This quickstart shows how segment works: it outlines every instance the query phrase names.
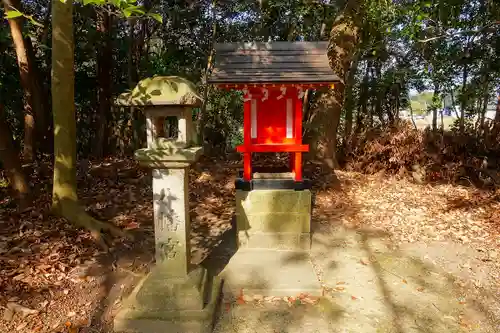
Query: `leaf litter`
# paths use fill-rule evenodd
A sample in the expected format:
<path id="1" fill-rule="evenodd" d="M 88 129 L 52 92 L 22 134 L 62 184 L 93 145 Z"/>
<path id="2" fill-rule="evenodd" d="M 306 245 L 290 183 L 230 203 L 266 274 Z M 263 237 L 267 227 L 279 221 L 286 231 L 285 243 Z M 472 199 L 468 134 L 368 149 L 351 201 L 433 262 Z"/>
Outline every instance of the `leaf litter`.
<path id="1" fill-rule="evenodd" d="M 116 239 L 108 254 L 101 251 L 87 231 L 76 229 L 64 220 L 50 214 L 50 189 L 42 184 L 50 184 L 50 172 L 44 175 L 34 173 L 36 200 L 31 211 L 20 214 L 11 206 L 0 206 L 0 285 L 3 291 L 0 295 L 0 303 L 4 308 L 4 319 L 0 321 L 0 331 L 39 332 L 61 332 L 66 328 L 65 323 L 84 322 L 97 325 L 99 332 L 105 332 L 113 311 L 95 318 L 96 310 L 103 304 L 107 291 L 101 286 L 114 266 L 123 267 L 132 272 L 146 272 L 152 263 L 154 249 L 150 174 L 131 160 L 110 159 L 87 174 L 79 175 L 79 197 L 91 215 L 142 236 L 135 242 Z M 340 224 L 351 228 L 372 227 L 386 231 L 396 243 L 439 240 L 449 240 L 478 247 L 478 253 L 484 257 L 484 264 L 498 267 L 500 216 L 500 204 L 493 194 L 470 188 L 451 185 L 418 185 L 406 180 L 376 175 L 364 175 L 353 172 L 325 172 L 318 166 L 311 164 L 305 167 L 304 174 L 313 180 L 316 195 L 313 219 L 319 230 Z M 190 210 L 192 221 L 192 261 L 199 264 L 219 242 L 221 235 L 231 228 L 231 219 L 234 213 L 234 182 L 239 164 L 204 158 L 190 172 Z M 285 302 L 291 305 L 304 304 L 316 304 L 317 298 L 291 295 L 285 300 L 266 295 L 253 295 L 237 300 L 242 304 Z M 9 310 L 7 304 L 15 303 L 21 311 Z M 371 265 L 371 259 L 360 258 L 360 264 Z M 337 287 L 349 289 L 340 280 Z M 120 304 L 119 299 L 107 303 Z M 351 295 L 353 301 L 360 297 Z M 83 326 L 79 332 L 86 332 Z"/>

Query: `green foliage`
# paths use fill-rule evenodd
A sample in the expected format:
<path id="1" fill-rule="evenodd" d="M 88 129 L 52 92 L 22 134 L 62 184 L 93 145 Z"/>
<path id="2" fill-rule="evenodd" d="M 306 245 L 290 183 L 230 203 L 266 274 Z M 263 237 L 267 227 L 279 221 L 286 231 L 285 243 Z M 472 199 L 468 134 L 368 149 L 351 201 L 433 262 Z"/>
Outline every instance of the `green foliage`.
<path id="1" fill-rule="evenodd" d="M 152 12 L 147 12 L 143 6 L 137 6 L 137 0 L 82 0 L 83 5 L 107 6 L 110 5 L 116 7 L 121 13 L 125 18 L 136 17 L 140 17 L 144 16 L 149 17 L 161 23 L 163 22 L 163 18 L 160 14 Z M 12 9 L 3 16 L 7 19 L 11 19 L 20 17 L 24 17 L 29 20 L 34 24 L 43 27 L 43 25 L 35 20 L 32 15 L 28 15 L 21 12 L 16 9 Z M 68 0 L 59 0 L 64 3 Z"/>
<path id="2" fill-rule="evenodd" d="M 23 13 L 16 9 L 13 8 L 11 9 L 3 16 L 7 19 L 13 19 L 23 17 L 30 21 L 32 24 L 41 27 L 43 27 L 43 25 L 36 20 L 35 19 L 32 15 L 27 15 Z"/>
<path id="3" fill-rule="evenodd" d="M 205 120 L 207 125 L 204 130 L 204 138 L 222 150 L 229 148 L 241 143 L 242 137 L 241 130 L 243 119 L 243 110 L 242 97 L 240 92 L 230 92 L 218 89 L 211 93 L 207 109 L 207 115 Z"/>
<path id="4" fill-rule="evenodd" d="M 109 40 L 112 49 L 111 76 L 113 98 L 135 86 L 141 79 L 154 76 L 180 76 L 193 82 L 201 94 L 206 88 L 202 82 L 210 52 L 213 20 L 215 16 L 216 42 L 228 42 L 282 40 L 327 40 L 333 21 L 345 10 L 347 1 L 285 1 L 281 0 L 255 1 L 219 1 L 207 0 L 193 1 L 161 0 L 156 2 L 128 0 L 82 0 L 75 7 L 75 102 L 77 114 L 78 145 L 81 155 L 89 155 L 96 130 L 100 83 L 97 78 L 99 48 L 107 42 L 100 29 L 98 18 L 103 12 L 111 17 Z M 352 87 L 353 123 L 368 127 L 376 121 L 387 122 L 410 104 L 415 113 L 425 113 L 429 107 L 435 107 L 452 92 L 456 106 L 465 105 L 466 115 L 475 116 L 483 111 L 485 97 L 494 97 L 494 89 L 500 84 L 500 39 L 498 27 L 499 7 L 495 2 L 480 0 L 472 3 L 465 0 L 417 0 L 413 1 L 359 0 L 360 8 L 351 18 L 360 28 L 360 41 L 355 47 L 359 60 Z M 215 145 L 233 146 L 241 141 L 242 111 L 241 99 L 238 93 L 209 89 L 205 133 L 208 140 Z M 4 25 L 0 30 L 0 97 L 17 138 L 22 137 L 23 98 L 15 55 L 8 27 Z M 50 43 L 52 34 L 46 1 L 35 0 L 23 4 L 22 12 L 10 11 L 10 18 L 26 17 L 25 35 L 31 37 L 38 69 L 42 78 L 50 77 Z M 142 146 L 145 133 L 143 116 L 140 110 L 115 108 L 106 116 L 109 150 L 129 151 Z M 423 92 L 410 98 L 409 90 Z M 310 105 L 321 94 L 311 94 Z M 439 93 L 433 101 L 433 89 L 439 87 Z M 345 114 L 339 128 L 345 128 Z M 48 82 L 43 82 L 48 93 Z M 463 83 L 464 69 L 467 77 Z"/>
<path id="5" fill-rule="evenodd" d="M 11 19 L 23 16 L 23 12 L 22 14 L 20 11 L 13 9 L 14 10 L 10 10 L 7 14 L 6 12 L 5 18 L 7 19 Z"/>

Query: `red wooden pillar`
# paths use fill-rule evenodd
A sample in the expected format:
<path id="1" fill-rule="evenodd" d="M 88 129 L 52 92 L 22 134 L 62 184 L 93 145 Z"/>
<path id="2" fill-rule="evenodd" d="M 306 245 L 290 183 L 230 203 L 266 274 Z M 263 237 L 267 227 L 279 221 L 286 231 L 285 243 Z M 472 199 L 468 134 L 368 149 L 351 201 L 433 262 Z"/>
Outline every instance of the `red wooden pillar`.
<path id="1" fill-rule="evenodd" d="M 295 136 L 296 144 L 302 144 L 302 112 L 303 103 L 301 98 L 297 98 L 295 105 L 294 116 L 295 116 L 294 123 L 294 132 Z M 295 181 L 302 181 L 302 153 L 297 151 L 294 155 L 294 165 Z"/>
<path id="2" fill-rule="evenodd" d="M 244 138 L 244 147 L 249 148 L 251 144 L 251 100 L 246 100 L 244 103 L 244 126 L 243 130 Z M 245 181 L 250 181 L 252 176 L 251 157 L 251 152 L 243 152 L 243 177 Z M 247 99 L 249 95 L 245 95 L 244 98 Z"/>
<path id="3" fill-rule="evenodd" d="M 295 153 L 294 154 L 294 167 L 295 177 L 295 181 L 301 181 L 302 179 L 302 154 L 301 152 L 297 152 Z"/>

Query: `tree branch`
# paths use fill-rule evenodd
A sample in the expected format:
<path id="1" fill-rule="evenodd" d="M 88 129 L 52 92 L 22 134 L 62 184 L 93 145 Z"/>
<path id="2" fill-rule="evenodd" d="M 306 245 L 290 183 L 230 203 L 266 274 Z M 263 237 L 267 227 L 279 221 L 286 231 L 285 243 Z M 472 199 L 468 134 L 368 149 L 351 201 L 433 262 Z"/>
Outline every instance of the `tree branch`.
<path id="1" fill-rule="evenodd" d="M 467 30 L 449 34 L 450 33 L 448 33 L 441 35 L 432 37 L 430 38 L 417 40 L 421 43 L 426 43 L 435 40 L 443 38 L 447 38 L 466 34 L 476 34 L 476 35 L 482 32 L 495 25 L 499 25 L 500 21 L 494 21 L 496 22 L 492 22 L 485 26 L 479 29 L 473 30 Z"/>

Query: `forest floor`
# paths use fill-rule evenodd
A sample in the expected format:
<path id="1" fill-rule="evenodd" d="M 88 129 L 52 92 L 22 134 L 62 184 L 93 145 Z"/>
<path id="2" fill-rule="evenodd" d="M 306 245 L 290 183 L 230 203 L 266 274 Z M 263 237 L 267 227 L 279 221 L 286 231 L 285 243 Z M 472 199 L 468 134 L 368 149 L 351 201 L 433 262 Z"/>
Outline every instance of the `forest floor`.
<path id="1" fill-rule="evenodd" d="M 403 179 L 378 175 L 370 176 L 339 171 L 334 174 L 321 172 L 318 167 L 309 164 L 304 173 L 314 180 L 315 203 L 312 226 L 314 234 L 311 259 L 330 303 L 307 297 L 277 299 L 253 295 L 237 299 L 224 299 L 223 312 L 216 328 L 219 332 L 419 332 L 500 332 L 500 203 L 497 194 L 449 184 L 418 185 Z M 17 214 L 7 196 L 0 203 L 0 305 L 4 307 L 0 325 L 0 332 L 66 332 L 77 333 L 112 332 L 112 319 L 123 299 L 154 263 L 151 178 L 130 161 L 110 161 L 91 168 L 88 175 L 79 177 L 79 196 L 91 214 L 126 229 L 136 237 L 134 241 L 116 240 L 109 253 L 100 250 L 86 231 L 76 229 L 65 221 L 49 214 L 50 190 L 50 168 L 36 167 L 32 179 L 37 198 L 32 211 Z M 192 261 L 199 264 L 220 244 L 224 234 L 229 231 L 234 210 L 234 182 L 237 172 L 236 164 L 205 160 L 194 167 L 191 173 Z"/>

